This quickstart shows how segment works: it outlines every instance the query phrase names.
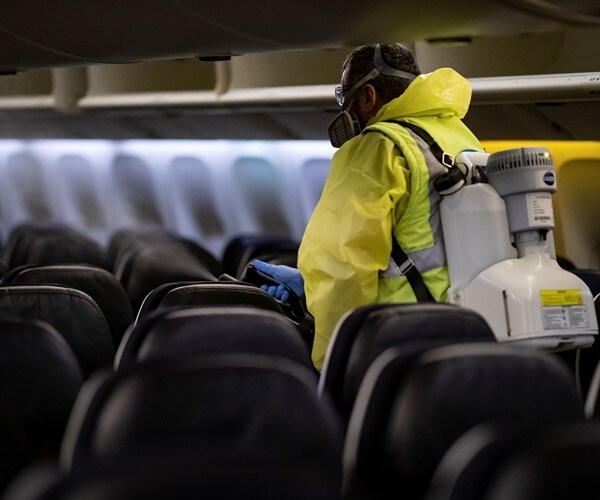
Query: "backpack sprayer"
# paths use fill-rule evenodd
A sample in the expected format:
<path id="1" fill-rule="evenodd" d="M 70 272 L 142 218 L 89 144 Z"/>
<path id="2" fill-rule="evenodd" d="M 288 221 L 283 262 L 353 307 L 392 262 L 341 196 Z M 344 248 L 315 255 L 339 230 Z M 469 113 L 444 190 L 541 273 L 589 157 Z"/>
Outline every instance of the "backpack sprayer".
<path id="1" fill-rule="evenodd" d="M 541 147 L 525 147 L 493 153 L 463 152 L 457 156 L 452 167 L 444 174 L 435 179 L 434 185 L 442 197 L 440 208 L 450 280 L 448 301 L 475 310 L 485 318 L 499 342 L 518 342 L 549 350 L 562 350 L 590 346 L 599 330 L 592 295 L 586 284 L 578 277 L 560 267 L 556 261 L 553 236 L 554 220 L 551 196 L 557 189 L 552 158 L 548 150 Z"/>

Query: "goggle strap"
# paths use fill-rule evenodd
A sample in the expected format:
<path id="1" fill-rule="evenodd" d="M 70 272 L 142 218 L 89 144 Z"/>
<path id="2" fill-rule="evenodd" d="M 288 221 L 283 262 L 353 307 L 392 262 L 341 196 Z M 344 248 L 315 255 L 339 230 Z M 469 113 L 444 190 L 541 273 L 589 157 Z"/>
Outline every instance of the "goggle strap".
<path id="1" fill-rule="evenodd" d="M 411 81 L 415 79 L 417 75 L 393 68 L 386 64 L 382 57 L 380 44 L 377 44 L 375 48 L 373 61 L 374 69 L 378 70 L 378 75 L 382 74 L 386 76 L 394 76 L 402 78 Z"/>

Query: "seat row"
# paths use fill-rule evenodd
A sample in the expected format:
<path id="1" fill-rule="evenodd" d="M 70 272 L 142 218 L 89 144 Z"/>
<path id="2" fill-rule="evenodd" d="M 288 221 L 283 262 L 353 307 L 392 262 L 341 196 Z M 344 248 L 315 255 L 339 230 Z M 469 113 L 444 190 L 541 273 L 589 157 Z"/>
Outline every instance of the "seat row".
<path id="1" fill-rule="evenodd" d="M 45 485 L 30 498 L 66 498 L 83 494 L 76 488 L 91 488 L 89 495 L 114 498 L 136 498 L 131 489 L 158 498 L 211 496 L 226 498 L 246 492 L 258 498 L 274 498 L 287 490 L 297 491 L 297 498 L 385 498 L 392 497 L 423 498 L 435 490 L 449 496 L 454 487 L 438 478 L 454 477 L 462 483 L 475 465 L 465 462 L 460 475 L 440 471 L 447 453 L 473 429 L 474 443 L 464 445 L 471 451 L 486 442 L 481 452 L 473 453 L 474 461 L 508 445 L 542 450 L 555 431 L 564 436 L 595 435 L 593 418 L 586 419 L 573 376 L 555 356 L 497 346 L 489 327 L 476 313 L 447 304 L 366 306 L 351 313 L 337 327 L 322 374 L 315 373 L 309 360 L 309 343 L 283 313 L 281 306 L 263 291 L 233 278 L 162 283 L 143 298 L 135 315 L 122 281 L 105 269 L 87 265 L 26 266 L 9 272 L 0 290 L 0 333 L 9 332 L 3 365 L 12 366 L 4 380 L 0 416 L 10 456 L 21 457 L 23 461 L 4 458 L 9 479 L 15 474 L 14 464 L 25 465 L 45 454 L 56 455 L 85 442 L 83 452 L 61 453 L 61 464 L 43 472 L 24 472 L 25 479 L 11 484 L 10 495 L 24 495 L 22 483 Z M 320 493 L 298 485 L 297 477 L 309 477 L 324 485 Z M 49 414 L 62 423 L 46 427 L 63 431 L 69 418 L 67 433 L 45 434 L 44 417 Z M 290 371 L 305 381 L 307 394 L 288 382 Z M 226 389 L 213 391 L 194 380 L 210 373 L 207 384 Z M 298 405 L 272 392 L 272 386 L 303 403 Z M 47 379 L 42 398 L 31 380 Z M 141 474 L 154 479 L 141 486 L 133 477 Z M 588 417 L 598 414 L 590 395 L 588 399 Z M 21 380 L 21 372 L 29 373 L 20 360 L 32 365 L 32 375 Z M 241 478 L 238 485 L 224 485 L 225 478 Z M 175 415 L 190 416 L 179 429 Z M 214 449 L 235 450 L 226 457 L 214 453 Z M 269 478 L 277 472 L 281 480 L 277 489 Z M 238 455 L 247 445 L 259 454 Z M 475 430 L 479 424 L 489 424 L 482 432 L 485 440 Z M 262 421 L 271 423 L 254 435 Z M 266 460 L 263 447 L 275 454 Z M 276 448 L 281 438 L 288 447 Z M 201 481 L 193 472 L 203 470 Z M 318 468 L 306 463 L 310 456 Z M 130 306 L 116 311 L 115 304 Z M 182 446 L 188 438 L 194 446 Z M 320 438 L 309 435 L 314 428 Z"/>
<path id="2" fill-rule="evenodd" d="M 259 354 L 241 348 L 247 339 L 233 347 L 219 348 L 215 339 L 204 355 L 166 345 L 164 350 L 128 363 L 119 363 L 116 370 L 97 371 L 76 390 L 81 379 L 76 371 L 56 384 L 71 383 L 70 399 L 75 399 L 60 446 L 59 460 L 46 465 L 35 463 L 22 470 L 6 489 L 4 499 L 131 498 L 315 498 L 323 499 L 406 498 L 422 499 L 507 498 L 504 483 L 511 485 L 513 498 L 543 498 L 516 493 L 524 480 L 530 490 L 548 493 L 548 483 L 576 499 L 578 489 L 593 486 L 595 475 L 585 476 L 600 459 L 599 423 L 585 417 L 582 401 L 569 371 L 555 356 L 486 342 L 462 342 L 412 349 L 408 358 L 401 344 L 383 350 L 367 368 L 346 428 L 328 392 L 318 387 L 316 375 L 300 361 L 281 353 Z M 63 354 L 43 357 L 44 363 L 32 359 L 38 376 L 47 381 L 45 395 L 55 401 L 58 393 L 46 373 L 57 373 L 58 362 L 74 366 L 63 341 L 51 330 L 45 329 L 45 351 Z M 2 453 L 21 457 L 27 453 L 13 441 L 13 450 L 3 446 Z M 544 462 L 559 474 L 547 477 L 534 467 Z M 532 473 L 532 477 L 519 478 L 516 462 Z M 37 409 L 39 432 L 46 409 L 42 403 Z M 28 359 L 12 357 L 15 373 Z M 560 478 L 576 478 L 581 482 L 567 485 Z M 289 330 L 288 345 L 298 345 Z M 573 462 L 573 453 L 585 458 Z M 22 331 L 13 335 L 18 343 Z"/>
<path id="3" fill-rule="evenodd" d="M 18 396 L 7 407 L 12 410 L 20 406 L 31 409 L 32 394 L 39 405 L 32 416 L 39 418 L 47 413 L 47 406 L 59 405 L 56 413 L 76 419 L 68 409 L 76 395 L 80 414 L 96 410 L 95 391 L 117 390 L 121 380 L 147 369 L 151 380 L 163 378 L 152 366 L 163 366 L 164 373 L 200 363 L 197 369 L 233 354 L 235 363 L 226 362 L 220 372 L 244 373 L 245 363 L 288 365 L 310 382 L 312 404 L 329 415 L 307 416 L 298 410 L 297 418 L 306 423 L 313 418 L 336 422 L 336 432 L 345 437 L 344 460 L 345 497 L 362 499 L 368 490 L 398 492 L 398 470 L 388 471 L 387 479 L 380 477 L 388 465 L 387 453 L 412 445 L 407 464 L 412 464 L 423 450 L 427 450 L 429 468 L 419 476 L 409 473 L 407 478 L 421 477 L 414 494 L 422 496 L 436 465 L 453 442 L 478 423 L 498 420 L 519 427 L 526 423 L 535 429 L 583 420 L 583 406 L 571 374 L 557 358 L 530 351 L 520 351 L 496 344 L 487 325 L 476 313 L 446 304 L 369 306 L 353 312 L 339 326 L 318 384 L 316 375 L 309 367 L 308 350 L 300 335 L 280 313 L 248 307 L 157 309 L 132 325 L 123 337 L 114 361 L 116 370 L 107 369 L 101 374 L 80 372 L 76 354 L 58 332 L 44 322 L 6 319 L 0 330 L 17 348 L 12 353 L 9 342 L 3 351 L 8 360 L 2 364 L 17 363 L 11 376 L 5 377 L 6 390 Z M 243 408 L 236 406 L 249 389 L 227 375 L 225 385 L 239 389 L 229 402 L 227 393 L 194 388 L 195 375 L 168 387 L 164 394 L 186 393 L 182 387 L 191 383 L 191 394 L 181 396 L 178 404 L 168 399 L 145 406 L 142 396 L 120 395 L 114 405 L 127 415 L 137 412 L 140 420 L 130 425 L 134 435 L 147 417 L 156 413 L 158 421 L 147 436 L 176 433 L 177 429 L 162 429 L 163 408 L 173 408 L 180 417 L 198 406 L 213 407 L 217 398 L 243 422 L 254 415 L 257 407 L 271 400 L 265 388 L 282 382 L 255 383 L 256 401 Z M 57 385 L 44 387 L 45 402 L 39 402 L 32 381 L 38 378 Z M 74 439 L 54 433 L 38 445 L 49 450 L 49 443 L 61 441 L 63 448 Z M 191 429 L 210 441 L 213 429 L 220 435 L 219 416 L 205 429 Z M 124 422 L 107 408 L 107 421 L 116 433 Z M 28 374 L 23 387 L 10 386 L 19 372 Z M 27 433 L 30 440 L 45 427 L 37 423 Z M 390 432 L 396 433 L 399 444 L 386 448 Z M 33 356 L 28 366 L 20 352 L 26 350 Z M 144 405 L 142 409 L 128 409 L 128 400 Z M 290 431 L 288 414 L 279 425 Z M 29 336 L 21 335 L 24 325 L 34 331 Z M 167 449 L 179 450 L 179 443 L 167 443 Z M 93 389 L 77 390 L 87 377 L 86 386 Z M 422 363 L 431 367 L 417 375 Z M 58 475 L 71 474 L 70 468 L 62 469 Z M 38 344 L 38 337 L 53 340 Z M 445 361 L 430 365 L 428 359 Z M 57 352 L 49 356 L 48 345 Z M 285 399 L 273 398 L 286 406 Z M 92 442 L 104 443 L 107 437 Z M 401 394 L 405 402 L 397 402 Z M 59 394 L 67 387 L 68 394 Z M 147 447 L 143 438 L 140 446 Z"/>

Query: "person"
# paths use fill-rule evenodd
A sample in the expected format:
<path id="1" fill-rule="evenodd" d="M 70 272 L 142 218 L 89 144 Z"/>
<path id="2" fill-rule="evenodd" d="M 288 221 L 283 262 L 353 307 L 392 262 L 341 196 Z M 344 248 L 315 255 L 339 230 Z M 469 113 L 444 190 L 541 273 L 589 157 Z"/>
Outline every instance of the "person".
<path id="1" fill-rule="evenodd" d="M 315 335 L 311 359 L 318 370 L 322 368 L 334 329 L 344 314 L 362 305 L 393 302 L 416 302 L 416 294 L 406 276 L 404 263 L 414 264 L 433 300 L 445 301 L 449 282 L 439 212 L 440 197 L 432 186 L 432 180 L 447 170 L 433 154 L 431 142 L 409 126 L 418 126 L 446 153 L 455 156 L 463 150 L 484 151 L 480 142 L 461 120 L 467 114 L 472 91 L 467 80 L 451 68 L 442 68 L 422 75 L 412 53 L 400 43 L 361 46 L 347 56 L 342 68 L 341 84 L 336 87 L 336 97 L 341 109 L 328 128 L 332 144 L 339 148 L 334 155 L 321 197 L 306 227 L 298 253 L 298 269 L 259 263 L 260 268 L 300 294 L 305 293 L 308 309 L 315 319 Z M 410 259 L 401 263 L 392 258 L 392 237 Z M 282 289 L 270 288 L 271 295 L 282 294 Z"/>

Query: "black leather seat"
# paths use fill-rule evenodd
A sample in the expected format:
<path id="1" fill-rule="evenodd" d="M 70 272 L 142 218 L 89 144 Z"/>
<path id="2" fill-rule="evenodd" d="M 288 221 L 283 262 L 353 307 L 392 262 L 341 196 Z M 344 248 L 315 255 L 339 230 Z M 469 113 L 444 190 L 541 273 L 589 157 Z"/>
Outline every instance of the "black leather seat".
<path id="1" fill-rule="evenodd" d="M 597 498 L 600 494 L 600 426 L 598 422 L 584 422 L 524 433 L 507 433 L 493 426 L 485 425 L 478 427 L 467 433 L 455 443 L 442 460 L 432 480 L 426 499 L 431 500 L 531 500 L 557 500 L 568 499 L 579 500 Z"/>
<path id="2" fill-rule="evenodd" d="M 420 499 L 424 497 L 434 473 L 443 456 L 460 437 L 480 424 L 495 424 L 507 430 L 526 432 L 559 425 L 584 421 L 583 405 L 573 379 L 564 365 L 554 357 L 531 350 L 490 343 L 470 343 L 440 347 L 426 352 L 408 366 L 400 348 L 384 352 L 371 367 L 360 390 L 347 432 L 344 455 L 344 478 L 346 498 L 355 499 L 370 497 L 384 499 L 391 498 Z"/>
<path id="3" fill-rule="evenodd" d="M 156 312 L 145 317 L 128 331 L 115 357 L 115 367 L 120 368 L 143 360 L 159 358 L 176 358 L 200 354 L 229 353 L 250 353 L 284 357 L 312 369 L 312 364 L 307 347 L 299 333 L 285 317 L 275 312 L 245 307 L 207 307 L 176 310 L 170 309 Z"/>
<path id="4" fill-rule="evenodd" d="M 152 468 L 154 464 L 177 464 L 181 460 L 194 462 L 198 487 L 197 498 L 242 498 L 338 498 L 341 478 L 341 431 L 334 410 L 316 395 L 314 374 L 298 364 L 281 358 L 243 355 L 214 355 L 185 358 L 175 363 L 167 361 L 142 363 L 96 377 L 85 384 L 75 405 L 63 445 L 61 459 L 62 470 L 71 474 L 83 473 L 90 468 L 113 464 L 146 467 L 160 475 L 161 468 Z M 159 482 L 159 476 L 137 475 L 139 481 Z M 148 491 L 142 484 L 141 491 Z"/>
<path id="5" fill-rule="evenodd" d="M 89 295 L 96 303 L 102 311 L 110 329 L 115 349 L 117 348 L 126 330 L 133 322 L 134 318 L 129 299 L 123 287 L 113 274 L 100 267 L 75 264 L 66 264 L 62 265 L 33 265 L 21 266 L 9 272 L 2 281 L 3 285 L 57 284 L 77 289 Z"/>
<path id="6" fill-rule="evenodd" d="M 115 273 L 117 279 L 121 282 L 129 297 L 135 315 L 137 313 L 145 297 L 155 288 L 163 284 L 179 281 L 214 281 L 218 278 L 210 272 L 187 248 L 179 244 L 160 242 L 145 246 L 135 246 L 128 250 L 119 261 L 119 266 Z"/>
<path id="7" fill-rule="evenodd" d="M 270 261 L 277 254 L 288 255 L 297 252 L 299 246 L 299 242 L 289 237 L 274 235 L 243 234 L 233 237 L 227 244 L 223 252 L 222 261 L 225 272 L 236 278 L 240 278 L 250 261 L 262 255 L 269 255 Z"/>
<path id="8" fill-rule="evenodd" d="M 325 476 L 331 469 L 319 470 L 317 463 L 315 467 L 308 466 L 301 460 L 295 463 L 291 460 L 277 462 L 248 459 L 239 459 L 220 462 L 191 456 L 187 457 L 154 457 L 152 461 L 131 463 L 120 461 L 90 464 L 67 473 L 48 467 L 38 467 L 34 470 L 29 469 L 10 484 L 9 490 L 2 500 L 63 500 L 86 499 L 135 500 L 196 500 L 200 499 L 221 500 L 244 499 L 265 500 L 279 500 L 283 498 L 291 500 L 340 500 L 335 472 L 330 476 Z"/>
<path id="9" fill-rule="evenodd" d="M 179 281 L 161 285 L 152 290 L 145 298 L 138 312 L 137 321 L 155 311 L 176 307 L 209 306 L 221 305 L 236 306 L 250 306 L 283 314 L 283 310 L 275 299 L 261 289 L 249 284 L 238 281 Z"/>
<path id="10" fill-rule="evenodd" d="M 102 312 L 94 300 L 88 295 L 76 289 L 53 285 L 16 285 L 0 287 L 0 315 L 11 315 L 26 319 L 36 319 L 45 321 L 55 328 L 58 333 L 65 339 L 75 354 L 80 364 L 84 377 L 89 376 L 95 369 L 112 365 L 114 355 L 114 348 L 111 333 L 105 318 Z"/>
<path id="11" fill-rule="evenodd" d="M 223 269 L 222 264 L 212 253 L 196 242 L 191 240 L 158 228 L 150 229 L 137 229 L 130 228 L 119 230 L 112 234 L 107 247 L 107 256 L 114 272 L 118 269 L 122 258 L 132 249 L 150 246 L 157 244 L 173 244 L 183 248 L 190 253 L 211 273 L 216 276 L 222 275 Z"/>
<path id="12" fill-rule="evenodd" d="M 12 229 L 8 239 L 5 251 L 6 264 L 9 269 L 28 264 L 55 264 L 76 263 L 92 265 L 109 270 L 110 266 L 105 252 L 101 245 L 78 230 L 62 224 L 36 224 L 32 223 L 18 226 Z"/>
<path id="13" fill-rule="evenodd" d="M 67 421 L 83 380 L 79 364 L 72 350 L 54 328 L 45 322 L 0 315 L 0 437 L 0 491 L 17 472 L 29 463 L 41 459 L 56 459 Z"/>
<path id="14" fill-rule="evenodd" d="M 577 378 L 579 382 L 581 392 L 584 399 L 597 397 L 593 394 L 598 392 L 600 382 L 593 383 L 594 373 L 600 361 L 600 336 L 596 334 L 594 342 L 590 347 L 575 350 L 561 351 L 554 354 L 569 366 L 572 372 Z M 600 295 L 596 295 L 594 302 L 596 318 L 600 321 Z"/>
<path id="15" fill-rule="evenodd" d="M 483 318 L 473 311 L 448 304 L 378 304 L 361 307 L 349 314 L 339 325 L 332 339 L 320 380 L 319 387 L 321 393 L 328 393 L 344 420 L 348 419 L 353 406 L 356 394 L 368 367 L 377 356 L 390 347 L 398 347 L 408 359 L 416 357 L 425 350 L 438 346 L 454 343 L 496 341 L 493 333 Z"/>

